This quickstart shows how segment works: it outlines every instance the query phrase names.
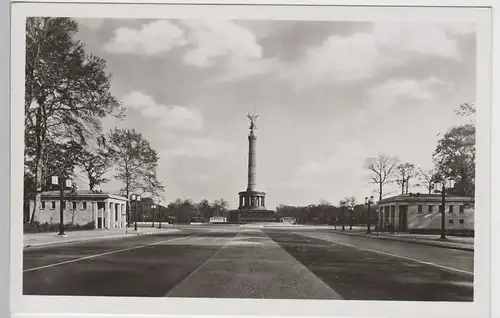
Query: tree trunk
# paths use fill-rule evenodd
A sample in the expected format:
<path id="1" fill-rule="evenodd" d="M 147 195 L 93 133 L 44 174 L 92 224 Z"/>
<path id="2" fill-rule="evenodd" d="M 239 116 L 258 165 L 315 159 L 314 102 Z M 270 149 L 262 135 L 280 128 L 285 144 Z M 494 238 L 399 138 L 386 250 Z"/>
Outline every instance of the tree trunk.
<path id="1" fill-rule="evenodd" d="M 405 193 L 405 183 L 404 178 L 401 184 L 402 188 L 401 189 L 402 192 L 401 193 L 403 196 Z"/>
<path id="2" fill-rule="evenodd" d="M 406 194 L 408 194 L 409 190 L 409 178 L 407 178 L 406 183 Z"/>
<path id="3" fill-rule="evenodd" d="M 379 201 L 382 200 L 383 192 L 382 194 L 383 189 L 383 185 L 380 181 L 379 186 Z"/>
<path id="4" fill-rule="evenodd" d="M 30 218 L 30 222 L 32 225 L 35 220 L 35 215 L 38 208 L 41 204 L 42 181 L 42 173 L 43 165 L 41 157 L 43 152 L 43 150 L 42 149 L 38 149 L 37 153 L 38 153 L 35 159 L 36 164 L 35 175 L 35 183 L 36 189 L 32 214 Z"/>

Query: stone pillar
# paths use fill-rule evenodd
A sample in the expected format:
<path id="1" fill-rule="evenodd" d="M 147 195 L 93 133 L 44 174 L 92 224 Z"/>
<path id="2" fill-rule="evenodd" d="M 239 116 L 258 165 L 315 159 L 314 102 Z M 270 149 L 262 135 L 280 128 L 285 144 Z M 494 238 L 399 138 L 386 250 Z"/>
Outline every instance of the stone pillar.
<path id="1" fill-rule="evenodd" d="M 255 135 L 253 129 L 252 129 L 249 136 L 248 137 L 249 142 L 248 173 L 248 182 L 247 191 L 254 191 L 256 183 L 256 147 L 255 149 L 257 137 Z"/>
<path id="2" fill-rule="evenodd" d="M 112 217 L 111 219 L 112 213 L 112 203 L 108 203 L 108 208 L 106 216 L 107 222 L 106 221 L 106 226 L 108 229 L 112 228 Z"/>
<path id="3" fill-rule="evenodd" d="M 125 213 L 125 206 L 124 204 L 120 204 L 120 228 L 122 228 L 126 227 L 126 216 L 124 215 Z"/>

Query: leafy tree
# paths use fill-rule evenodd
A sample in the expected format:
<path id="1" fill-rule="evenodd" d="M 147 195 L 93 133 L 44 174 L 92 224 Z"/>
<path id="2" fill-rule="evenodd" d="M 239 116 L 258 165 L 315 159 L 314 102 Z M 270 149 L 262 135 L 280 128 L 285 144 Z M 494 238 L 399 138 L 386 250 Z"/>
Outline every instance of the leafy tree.
<path id="1" fill-rule="evenodd" d="M 26 147 L 30 148 L 25 154 L 30 157 L 27 162 L 33 172 L 35 183 L 35 197 L 34 212 L 38 209 L 43 182 L 44 159 L 50 139 L 55 143 L 62 143 L 73 141 L 85 144 L 86 140 L 95 135 L 101 128 L 100 119 L 108 115 L 123 116 L 123 108 L 110 92 L 109 76 L 105 72 L 106 63 L 103 59 L 85 52 L 83 43 L 74 40 L 73 36 L 79 30 L 75 21 L 68 18 L 31 17 L 26 20 L 26 56 L 25 79 L 25 136 Z"/>
<path id="2" fill-rule="evenodd" d="M 437 174 L 442 178 L 451 179 L 455 181 L 454 193 L 458 195 L 473 196 L 475 191 L 475 126 L 471 124 L 464 125 L 451 128 L 438 142 L 438 144 L 433 154 L 433 158 L 435 165 Z"/>
<path id="3" fill-rule="evenodd" d="M 83 150 L 80 157 L 78 159 L 78 164 L 86 174 L 89 184 L 89 189 L 94 190 L 96 186 L 98 186 L 109 181 L 108 179 L 103 176 L 109 171 L 113 164 L 112 157 L 107 147 L 104 136 L 98 138 L 97 149 L 93 149 L 89 148 Z"/>
<path id="4" fill-rule="evenodd" d="M 197 208 L 201 215 L 206 219 L 210 219 L 210 218 L 212 215 L 212 209 L 210 204 L 208 200 L 204 199 L 205 200 L 201 200 L 197 205 Z"/>
<path id="5" fill-rule="evenodd" d="M 150 191 L 153 195 L 160 188 L 160 184 L 156 179 L 156 170 L 159 158 L 156 151 L 151 147 L 149 142 L 138 132 L 133 129 L 121 129 L 115 128 L 110 131 L 109 138 L 109 148 L 110 154 L 116 166 L 116 178 L 121 181 L 124 185 L 120 192 L 128 198 L 132 192 L 139 192 L 140 194 Z M 127 204 L 127 216 L 129 208 Z"/>
<path id="6" fill-rule="evenodd" d="M 398 162 L 398 158 L 384 155 L 385 154 L 381 154 L 376 157 L 368 158 L 366 163 L 366 167 L 372 174 L 370 183 L 377 184 L 378 188 L 376 191 L 379 196 L 379 200 L 383 200 L 381 199 L 389 193 L 383 193 L 383 187 L 387 184 L 394 181 L 393 179 L 395 172 L 395 168 Z"/>
<path id="7" fill-rule="evenodd" d="M 212 205 L 214 213 L 214 215 L 218 216 L 222 216 L 227 210 L 229 205 L 228 201 L 227 201 L 223 198 L 219 200 L 215 200 Z"/>
<path id="8" fill-rule="evenodd" d="M 455 113 L 461 116 L 471 116 L 475 114 L 476 112 L 475 104 L 473 103 L 466 102 L 462 104 L 461 104 L 457 110 L 456 109 Z"/>

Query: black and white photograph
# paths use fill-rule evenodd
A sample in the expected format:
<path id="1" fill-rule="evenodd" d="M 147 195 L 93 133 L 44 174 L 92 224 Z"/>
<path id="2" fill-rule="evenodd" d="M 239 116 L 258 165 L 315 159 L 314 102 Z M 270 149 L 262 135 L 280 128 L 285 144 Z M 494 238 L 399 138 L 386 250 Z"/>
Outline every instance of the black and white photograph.
<path id="1" fill-rule="evenodd" d="M 479 192 L 489 187 L 476 175 L 484 161 L 475 158 L 480 138 L 490 138 L 477 114 L 490 111 L 479 91 L 488 80 L 478 69 L 480 56 L 478 24 L 472 19 L 395 19 L 345 18 L 325 19 L 212 16 L 209 9 L 202 17 L 104 17 L 60 15 L 28 15 L 24 20 L 24 80 L 23 85 L 24 103 L 22 201 L 12 217 L 22 219 L 22 296 L 66 296 L 118 298 L 310 300 L 473 303 L 477 296 L 477 254 L 478 218 L 490 213 Z"/>

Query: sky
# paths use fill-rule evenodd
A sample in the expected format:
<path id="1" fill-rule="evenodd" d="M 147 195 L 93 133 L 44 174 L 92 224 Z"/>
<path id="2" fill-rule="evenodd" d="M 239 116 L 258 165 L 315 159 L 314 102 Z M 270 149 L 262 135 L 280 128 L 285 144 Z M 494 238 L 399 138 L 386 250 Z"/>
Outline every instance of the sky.
<path id="1" fill-rule="evenodd" d="M 159 155 L 158 179 L 166 185 L 165 202 L 181 199 L 207 200 L 226 199 L 231 208 L 237 208 L 238 192 L 246 190 L 249 122 L 246 114 L 255 110 L 260 116 L 257 121 L 257 189 L 266 192 L 266 206 L 272 209 L 281 204 L 292 205 L 316 204 L 323 200 L 336 204 L 345 197 L 355 196 L 359 203 L 372 194 L 376 186 L 369 184 L 370 174 L 365 168 L 366 159 L 383 153 L 425 169 L 432 168 L 432 154 L 440 137 L 449 128 L 469 120 L 456 115 L 454 111 L 463 102 L 474 102 L 476 94 L 476 38 L 473 24 L 388 23 L 324 21 L 216 20 L 77 19 L 81 28 L 75 37 L 85 43 L 87 51 L 107 60 L 107 72 L 111 74 L 111 91 L 126 107 L 127 115 L 123 120 L 108 118 L 103 120 L 105 130 L 115 127 L 133 128 L 142 133 Z M 118 191 L 123 185 L 114 180 L 100 187 L 105 191 Z M 87 181 L 82 176 L 78 182 L 85 188 Z M 386 188 L 397 195 L 397 185 Z"/>

